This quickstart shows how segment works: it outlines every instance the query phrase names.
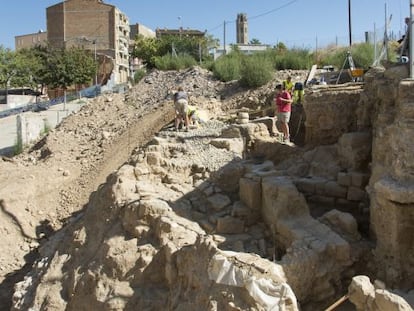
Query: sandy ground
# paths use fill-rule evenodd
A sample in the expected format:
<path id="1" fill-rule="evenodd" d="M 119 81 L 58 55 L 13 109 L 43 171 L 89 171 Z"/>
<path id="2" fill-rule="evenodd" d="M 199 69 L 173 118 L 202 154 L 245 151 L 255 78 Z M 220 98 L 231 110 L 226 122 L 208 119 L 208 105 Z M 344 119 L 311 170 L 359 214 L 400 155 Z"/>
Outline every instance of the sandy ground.
<path id="1" fill-rule="evenodd" d="M 87 202 L 90 194 L 103 182 L 109 174 L 125 162 L 133 149 L 145 143 L 166 124 L 172 120 L 173 116 L 172 106 L 162 104 L 157 107 L 145 107 L 144 113 L 141 108 L 125 104 L 123 95 L 115 94 L 109 99 L 103 96 L 92 101 L 76 114 L 68 117 L 55 129 L 29 150 L 13 158 L 3 157 L 0 161 L 0 230 L 2 237 L 0 244 L 2 251 L 0 255 L 0 310 L 10 310 L 13 285 L 22 279 L 37 256 L 36 250 L 39 245 L 79 212 Z"/>

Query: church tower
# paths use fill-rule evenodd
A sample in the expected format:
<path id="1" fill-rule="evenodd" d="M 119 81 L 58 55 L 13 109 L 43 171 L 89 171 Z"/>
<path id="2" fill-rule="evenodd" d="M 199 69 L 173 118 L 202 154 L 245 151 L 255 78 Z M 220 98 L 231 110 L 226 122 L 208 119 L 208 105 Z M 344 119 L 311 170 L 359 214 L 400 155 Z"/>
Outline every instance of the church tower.
<path id="1" fill-rule="evenodd" d="M 247 15 L 243 13 L 241 13 L 237 15 L 237 20 L 236 24 L 237 30 L 236 28 L 237 38 L 237 44 L 248 44 L 248 30 L 247 19 Z"/>

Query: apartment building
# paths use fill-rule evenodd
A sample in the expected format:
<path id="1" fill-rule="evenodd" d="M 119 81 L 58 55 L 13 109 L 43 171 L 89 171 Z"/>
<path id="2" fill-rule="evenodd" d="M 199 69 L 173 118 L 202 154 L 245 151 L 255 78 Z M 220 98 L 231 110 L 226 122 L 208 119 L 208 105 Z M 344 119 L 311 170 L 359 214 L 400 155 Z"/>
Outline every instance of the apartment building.
<path id="1" fill-rule="evenodd" d="M 92 51 L 99 64 L 98 74 L 96 78 L 98 84 L 102 84 L 103 80 L 108 81 L 112 84 L 118 84 L 127 82 L 130 75 L 129 70 L 129 46 L 130 30 L 129 21 L 126 15 L 113 5 L 107 4 L 100 0 L 67 0 L 46 8 L 47 28 L 47 40 L 52 46 L 61 47 L 81 46 Z M 107 63 L 112 61 L 112 65 Z"/>
<path id="2" fill-rule="evenodd" d="M 37 33 L 15 36 L 15 47 L 16 51 L 25 48 L 31 48 L 37 45 L 42 45 L 46 44 L 47 40 L 47 32 L 43 31 L 44 30 L 39 30 Z"/>

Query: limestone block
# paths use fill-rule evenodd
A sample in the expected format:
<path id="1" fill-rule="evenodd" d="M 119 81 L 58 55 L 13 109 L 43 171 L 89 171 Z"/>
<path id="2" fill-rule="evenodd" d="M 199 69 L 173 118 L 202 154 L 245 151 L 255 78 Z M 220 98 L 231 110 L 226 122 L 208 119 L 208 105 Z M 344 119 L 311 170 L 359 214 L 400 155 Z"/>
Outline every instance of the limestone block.
<path id="1" fill-rule="evenodd" d="M 172 211 L 171 207 L 165 201 L 158 199 L 152 199 L 148 200 L 143 200 L 140 202 L 138 214 L 139 218 L 142 219 L 143 217 L 152 215 L 156 217 L 167 214 Z"/>
<path id="2" fill-rule="evenodd" d="M 304 154 L 304 160 L 309 163 L 309 175 L 323 178 L 331 180 L 336 180 L 338 174 L 341 170 L 338 159 L 337 149 L 335 145 L 331 145 L 327 146 L 320 146 Z"/>
<path id="3" fill-rule="evenodd" d="M 233 204 L 231 212 L 231 216 L 239 218 L 245 221 L 245 224 L 249 226 L 256 224 L 257 222 L 260 218 L 260 209 L 258 209 L 254 210 L 248 207 L 240 201 L 238 201 Z"/>
<path id="4" fill-rule="evenodd" d="M 269 132 L 270 133 L 274 133 L 278 132 L 278 131 L 275 125 L 275 119 L 271 117 L 264 117 L 256 119 L 255 119 L 250 122 L 257 123 L 261 123 L 265 124 Z"/>
<path id="5" fill-rule="evenodd" d="M 411 307 L 403 298 L 388 291 L 383 289 L 377 289 L 375 292 L 375 298 L 374 303 L 375 309 L 373 310 L 383 311 L 381 310 L 394 311 L 410 311 L 414 310 Z"/>
<path id="6" fill-rule="evenodd" d="M 215 225 L 211 224 L 208 220 L 204 219 L 203 218 L 200 222 L 200 224 L 201 228 L 205 230 L 207 233 L 211 233 L 213 232 L 215 227 L 213 226 Z"/>
<path id="7" fill-rule="evenodd" d="M 238 118 L 237 121 L 238 124 L 248 124 L 249 123 L 249 119 L 242 119 Z"/>
<path id="8" fill-rule="evenodd" d="M 327 182 L 327 180 L 322 178 L 316 178 L 315 181 L 315 193 L 318 195 L 325 195 L 325 185 Z"/>
<path id="9" fill-rule="evenodd" d="M 163 150 L 163 146 L 159 145 L 150 145 L 148 146 L 147 147 L 147 151 L 150 152 L 157 152 L 161 153 Z"/>
<path id="10" fill-rule="evenodd" d="M 126 240 L 124 236 L 113 236 L 106 240 L 104 243 L 107 248 L 107 253 L 105 257 L 105 265 L 111 270 L 115 273 L 114 277 L 121 278 L 125 276 L 127 272 L 131 270 L 135 266 L 136 262 L 140 256 L 140 254 L 137 250 L 137 239 L 135 238 Z"/>
<path id="11" fill-rule="evenodd" d="M 348 188 L 347 199 L 351 201 L 361 201 L 366 198 L 367 194 L 364 190 L 362 190 L 359 188 L 351 186 L 351 187 Z"/>
<path id="12" fill-rule="evenodd" d="M 374 186 L 375 191 L 379 193 L 388 200 L 404 204 L 414 203 L 414 183 L 396 181 L 390 178 L 384 178 L 375 183 Z"/>
<path id="13" fill-rule="evenodd" d="M 158 152 L 150 152 L 146 153 L 146 154 L 148 166 L 149 165 L 159 166 L 161 161 L 160 162 L 161 156 L 162 155 Z"/>
<path id="14" fill-rule="evenodd" d="M 375 289 L 367 276 L 360 275 L 352 278 L 351 284 L 349 285 L 348 290 L 349 299 L 356 307 L 357 311 L 363 311 L 370 310 L 370 307 L 375 297 Z"/>
<path id="15" fill-rule="evenodd" d="M 223 130 L 220 136 L 220 137 L 225 138 L 242 138 L 241 132 L 239 128 L 234 126 L 230 127 L 229 127 Z"/>
<path id="16" fill-rule="evenodd" d="M 341 165 L 346 168 L 355 169 L 362 169 L 366 168 L 370 160 L 371 156 L 372 137 L 369 132 L 353 132 L 351 133 L 346 133 L 341 136 L 338 142 L 338 154 L 340 158 Z"/>
<path id="17" fill-rule="evenodd" d="M 298 190 L 306 194 L 314 194 L 316 191 L 316 185 L 318 182 L 318 181 L 312 178 L 301 178 L 296 180 L 295 179 L 295 184 Z"/>
<path id="18" fill-rule="evenodd" d="M 325 223 L 334 231 L 348 238 L 355 240 L 359 240 L 361 237 L 358 231 L 358 225 L 354 217 L 349 213 L 342 212 L 335 209 L 324 214 L 320 219 L 321 221 Z"/>
<path id="19" fill-rule="evenodd" d="M 239 179 L 244 175 L 245 171 L 245 167 L 241 161 L 236 160 L 223 167 L 217 172 L 212 172 L 210 177 L 213 182 L 225 192 L 234 192 L 238 191 L 239 183 Z"/>
<path id="20" fill-rule="evenodd" d="M 245 178 L 241 178 L 239 181 L 239 192 L 240 200 L 247 206 L 252 209 L 260 209 L 261 205 L 261 182 L 260 180 L 256 180 Z"/>
<path id="21" fill-rule="evenodd" d="M 226 216 L 218 219 L 217 222 L 216 232 L 219 233 L 225 233 L 232 234 L 243 233 L 244 231 L 244 221 L 241 220 L 230 216 Z"/>
<path id="22" fill-rule="evenodd" d="M 369 179 L 369 175 L 364 173 L 356 172 L 351 172 L 351 180 L 352 186 L 363 188 L 368 184 Z"/>
<path id="23" fill-rule="evenodd" d="M 302 215 L 309 215 L 309 210 L 306 201 L 304 197 L 289 178 L 284 176 L 276 176 L 274 177 L 267 177 L 262 179 L 262 213 L 263 217 L 270 227 L 276 225 L 281 219 L 285 218 L 298 217 Z"/>
<path id="24" fill-rule="evenodd" d="M 342 172 L 339 172 L 337 177 L 337 181 L 339 185 L 346 186 L 350 186 L 352 181 L 351 176 L 350 174 Z"/>
<path id="25" fill-rule="evenodd" d="M 203 192 L 206 196 L 210 196 L 210 195 L 214 194 L 214 188 L 211 184 L 209 187 L 205 187 L 203 190 Z"/>
<path id="26" fill-rule="evenodd" d="M 145 175 L 149 175 L 150 174 L 150 170 L 149 169 L 146 165 L 141 164 L 137 164 L 139 165 L 136 165 L 134 170 L 134 174 L 137 179 Z"/>
<path id="27" fill-rule="evenodd" d="M 334 197 L 330 197 L 321 195 L 313 195 L 309 197 L 308 196 L 308 201 L 312 203 L 318 203 L 326 205 L 334 205 L 335 201 L 335 199 Z"/>
<path id="28" fill-rule="evenodd" d="M 231 202 L 230 198 L 226 195 L 220 193 L 216 193 L 207 198 L 208 203 L 209 203 L 211 208 L 218 211 L 223 209 L 227 206 L 231 204 Z"/>
<path id="29" fill-rule="evenodd" d="M 217 148 L 227 149 L 225 150 L 231 151 L 239 155 L 242 155 L 244 150 L 244 141 L 240 138 L 238 139 L 234 138 L 230 139 L 224 138 L 215 138 L 217 139 L 212 139 L 209 143 Z"/>
<path id="30" fill-rule="evenodd" d="M 237 252 L 245 252 L 244 244 L 243 241 L 235 241 L 232 246 L 232 249 Z"/>
<path id="31" fill-rule="evenodd" d="M 330 196 L 338 198 L 345 198 L 347 195 L 347 191 L 349 190 L 345 187 L 340 185 L 336 182 L 334 181 L 329 181 L 325 183 L 324 188 L 324 193 L 328 196 Z"/>
<path id="32" fill-rule="evenodd" d="M 244 204 L 243 202 L 239 201 L 238 201 L 233 204 L 231 214 L 234 217 L 242 217 L 240 218 L 248 217 L 251 213 L 251 209 Z"/>

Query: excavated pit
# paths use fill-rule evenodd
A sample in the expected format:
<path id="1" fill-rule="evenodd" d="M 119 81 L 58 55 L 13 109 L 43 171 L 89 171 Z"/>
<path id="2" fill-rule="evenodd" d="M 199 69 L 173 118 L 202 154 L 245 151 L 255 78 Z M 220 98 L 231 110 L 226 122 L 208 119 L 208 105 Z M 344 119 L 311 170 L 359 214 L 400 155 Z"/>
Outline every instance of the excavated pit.
<path id="1" fill-rule="evenodd" d="M 386 198 L 412 205 L 408 182 L 412 174 L 412 160 L 404 155 L 390 167 L 383 145 L 389 143 L 397 129 L 403 127 L 407 135 L 413 132 L 408 122 L 404 128 L 404 121 L 410 109 L 411 88 L 401 86 L 401 94 L 384 98 L 382 87 L 388 83 L 395 87 L 399 85 L 395 73 L 387 76 L 381 69 L 366 76 L 366 82 L 332 87 L 319 87 L 308 90 L 303 107 L 305 116 L 298 132 L 304 143 L 285 144 L 276 136 L 270 136 L 268 119 L 253 120 L 246 124 L 238 124 L 215 117 L 203 126 L 189 132 L 176 132 L 165 126 L 147 145 L 135 149 L 127 162 L 114 172 L 93 192 L 81 213 L 39 248 L 40 258 L 25 279 L 16 286 L 12 310 L 42 309 L 49 310 L 323 310 L 347 293 L 360 310 L 380 310 L 386 305 L 382 297 L 387 297 L 388 306 L 400 304 L 409 307 L 400 296 L 410 301 L 414 284 L 406 280 L 412 280 L 411 259 L 393 257 L 393 272 L 384 271 L 383 263 L 390 261 L 384 254 L 387 247 L 400 250 L 402 255 L 412 252 L 410 241 L 398 246 L 398 238 L 383 233 L 385 221 L 377 217 L 388 212 Z M 368 275 L 372 281 L 379 279 L 398 291 L 399 297 L 378 282 L 367 297 L 358 290 L 370 281 L 357 275 Z M 251 109 L 255 106 L 239 97 L 233 103 L 231 98 L 221 108 Z M 384 121 L 385 103 L 393 107 L 402 118 L 393 120 L 388 131 L 389 119 Z M 390 175 L 393 179 L 391 190 L 383 191 Z M 407 234 L 412 224 L 408 223 L 398 231 Z M 341 310 L 357 310 L 348 301 Z M 401 151 L 404 147 L 395 143 L 392 148 Z M 396 194 L 405 191 L 405 196 L 396 199 Z M 391 226 L 385 231 L 392 232 L 397 229 Z M 401 267 L 401 260 L 409 261 Z M 351 283 L 353 291 L 347 292 Z"/>

